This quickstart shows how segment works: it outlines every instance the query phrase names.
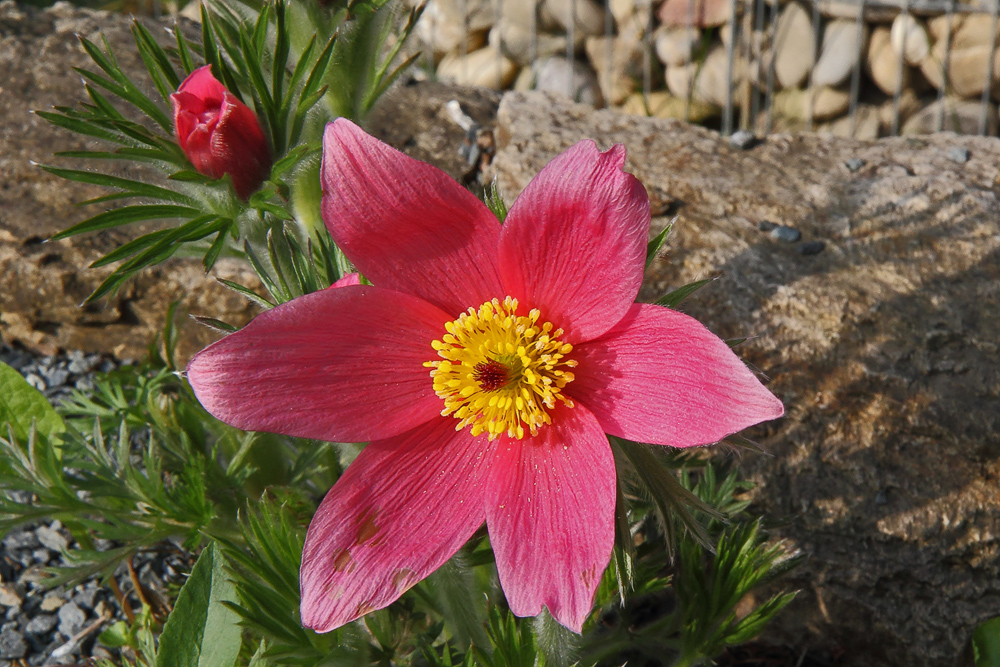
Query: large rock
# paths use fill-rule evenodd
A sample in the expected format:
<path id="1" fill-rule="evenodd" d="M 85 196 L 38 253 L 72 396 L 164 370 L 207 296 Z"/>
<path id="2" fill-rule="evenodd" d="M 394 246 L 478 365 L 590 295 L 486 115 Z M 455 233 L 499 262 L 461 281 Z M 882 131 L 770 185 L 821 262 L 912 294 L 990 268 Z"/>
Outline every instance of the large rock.
<path id="1" fill-rule="evenodd" d="M 464 55 L 453 53 L 444 57 L 437 70 L 438 77 L 443 81 L 460 85 L 478 86 L 499 89 L 507 88 L 516 78 L 518 71 L 516 63 L 505 56 L 494 46 L 488 46 Z"/>
<path id="2" fill-rule="evenodd" d="M 865 71 L 882 91 L 889 95 L 894 95 L 901 86 L 904 91 L 909 88 L 913 74 L 913 68 L 904 64 L 900 68 L 900 57 L 893 48 L 891 42 L 891 29 L 884 26 L 878 26 L 873 30 L 867 47 L 865 63 Z"/>
<path id="3" fill-rule="evenodd" d="M 101 210 L 98 205 L 80 209 L 74 203 L 106 193 L 105 189 L 70 183 L 40 170 L 32 161 L 86 169 L 86 162 L 53 158 L 54 151 L 95 148 L 100 145 L 56 128 L 28 110 L 73 104 L 85 96 L 74 66 L 96 69 L 78 42 L 77 34 L 99 42 L 103 33 L 126 71 L 133 72 L 153 99 L 159 96 L 139 73 L 145 71 L 130 34 L 130 20 L 119 14 L 77 9 L 63 2 L 41 12 L 6 0 L 0 4 L 0 61 L 3 65 L 0 100 L 0 334 L 4 341 L 47 354 L 63 349 L 109 352 L 123 357 L 142 358 L 154 335 L 162 329 L 168 303 L 180 299 L 182 309 L 241 325 L 255 312 L 247 302 L 204 274 L 200 261 L 174 259 L 138 276 L 116 295 L 85 307 L 79 305 L 112 270 L 85 268 L 93 261 L 137 235 L 157 228 L 151 224 L 135 225 L 48 243 L 46 238 Z M 185 359 L 217 336 L 209 329 L 190 323 L 183 328 L 178 357 Z M 253 274 L 231 260 L 221 260 L 214 274 L 254 287 L 258 284 Z M 153 34 L 166 36 L 163 25 L 152 25 Z"/>
<path id="4" fill-rule="evenodd" d="M 487 32 L 493 24 L 494 20 L 493 4 L 486 0 L 428 0 L 416 28 L 416 36 L 421 48 L 430 51 L 439 58 L 445 54 L 454 51 L 470 52 L 481 48 L 485 42 Z"/>
<path id="5" fill-rule="evenodd" d="M 505 96 L 498 115 L 495 171 L 504 195 L 512 199 L 547 161 L 580 139 L 595 138 L 603 147 L 622 141 L 629 150 L 627 167 L 645 184 L 657 210 L 680 216 L 663 258 L 652 265 L 640 298 L 653 299 L 668 289 L 701 278 L 720 276 L 682 306 L 724 338 L 755 336 L 738 349 L 745 359 L 771 377 L 770 388 L 787 404 L 787 417 L 751 432 L 772 456 L 746 455 L 740 465 L 758 483 L 752 496 L 757 508 L 779 524 L 774 533 L 811 557 L 782 584 L 802 591 L 766 635 L 806 649 L 812 664 L 876 665 L 955 666 L 975 626 L 1000 610 L 1000 409 L 1000 225 L 997 190 L 1000 140 L 945 135 L 864 142 L 807 135 L 771 137 L 750 151 L 735 149 L 713 132 L 671 120 L 629 117 L 566 103 L 556 97 L 515 93 Z M 806 241 L 824 241 L 824 251 L 811 257 L 756 230 L 764 220 L 798 227 Z M 962 165 L 948 157 L 954 147 L 968 148 L 972 159 Z"/>
<path id="6" fill-rule="evenodd" d="M 949 24 L 947 16 L 936 17 L 928 22 L 928 28 L 935 41 L 929 56 L 921 62 L 921 71 L 934 87 L 941 89 L 945 87 L 945 77 L 944 66 L 946 41 L 948 49 L 947 93 L 968 98 L 980 96 L 983 92 L 992 58 L 991 94 L 995 97 L 1000 96 L 1000 53 L 996 49 L 1000 35 L 994 35 L 992 16 L 985 14 L 952 16 L 950 41 L 945 39 Z"/>
<path id="7" fill-rule="evenodd" d="M 848 82 L 854 70 L 858 65 L 860 54 L 864 52 L 864 30 L 860 36 L 856 22 L 836 20 L 829 23 L 824 30 L 820 57 L 813 70 L 811 82 L 812 86 L 838 86 Z"/>
<path id="8" fill-rule="evenodd" d="M 709 28 L 724 25 L 732 15 L 732 7 L 731 0 L 665 0 L 659 9 L 657 15 L 661 23 L 668 27 L 696 26 Z"/>
<path id="9" fill-rule="evenodd" d="M 805 81 L 815 62 L 816 39 L 810 14 L 799 2 L 790 2 L 781 10 L 775 30 L 774 47 L 776 53 L 774 67 L 778 84 L 784 88 L 796 87 Z"/>

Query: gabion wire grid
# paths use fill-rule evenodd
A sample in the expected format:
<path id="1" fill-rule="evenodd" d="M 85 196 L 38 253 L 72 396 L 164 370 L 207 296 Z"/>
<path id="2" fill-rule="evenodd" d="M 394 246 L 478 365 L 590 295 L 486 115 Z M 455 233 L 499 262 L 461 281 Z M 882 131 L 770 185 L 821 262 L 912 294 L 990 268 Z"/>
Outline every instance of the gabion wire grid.
<path id="1" fill-rule="evenodd" d="M 817 129 L 813 113 L 816 93 L 813 77 L 822 52 L 824 28 L 834 20 L 853 21 L 857 47 L 849 80 L 837 87 L 849 96 L 846 113 L 848 136 L 855 136 L 862 97 L 874 85 L 865 71 L 865 52 L 868 36 L 877 26 L 907 20 L 927 33 L 927 27 L 918 21 L 929 18 L 944 24 L 940 78 L 920 100 L 938 104 L 932 130 L 961 129 L 951 119 L 949 105 L 955 101 L 952 88 L 953 25 L 971 15 L 990 28 L 980 97 L 977 128 L 965 124 L 965 133 L 997 134 L 997 106 L 992 101 L 997 54 L 999 0 L 979 0 L 980 5 L 950 0 L 813 0 L 806 5 L 811 17 L 813 54 L 802 54 L 813 62 L 805 87 L 804 129 Z M 702 31 L 695 13 L 703 11 L 705 0 L 688 0 L 687 31 L 698 32 L 705 41 L 706 31 L 728 32 L 728 39 L 723 40 L 725 48 L 726 95 L 719 114 L 719 131 L 727 137 L 737 129 L 750 129 L 765 136 L 775 131 L 775 96 L 779 88 L 774 72 L 781 40 L 777 33 L 779 14 L 792 0 L 730 0 L 726 23 Z M 645 99 L 659 87 L 653 43 L 658 0 L 637 0 L 636 4 L 645 14 L 642 32 L 641 74 L 635 78 L 635 88 Z M 902 44 L 892 44 L 897 53 L 895 91 L 879 92 L 892 116 L 879 135 L 900 135 L 902 127 L 906 69 L 920 70 L 906 59 L 909 30 L 901 30 Z M 529 3 L 530 27 L 529 67 L 539 59 L 539 10 L 544 0 L 490 0 L 493 26 L 501 26 L 505 4 L 514 1 Z M 604 63 L 601 89 L 614 89 L 616 72 L 612 39 L 616 34 L 616 23 L 612 8 L 613 0 L 603 0 L 604 22 Z M 581 63 L 576 21 L 579 4 L 591 0 L 568 0 L 571 9 L 565 30 L 565 58 L 571 63 Z M 470 18 L 475 0 L 448 0 L 458 3 L 463 28 L 458 54 L 470 54 Z M 436 27 L 432 24 L 429 30 L 418 31 L 416 47 L 424 51 L 424 67 L 428 72 L 435 72 L 433 38 Z M 501 77 L 503 53 L 500 45 L 496 49 L 496 80 L 488 85 L 500 89 L 505 87 Z M 692 77 L 682 118 L 690 121 L 696 76 Z M 571 97 L 578 96 L 574 77 L 567 75 L 564 92 Z M 433 11 L 425 13 L 421 21 L 436 20 Z M 744 76 L 734 76 L 736 68 L 749 72 Z M 427 0 L 428 5 L 444 0 Z"/>

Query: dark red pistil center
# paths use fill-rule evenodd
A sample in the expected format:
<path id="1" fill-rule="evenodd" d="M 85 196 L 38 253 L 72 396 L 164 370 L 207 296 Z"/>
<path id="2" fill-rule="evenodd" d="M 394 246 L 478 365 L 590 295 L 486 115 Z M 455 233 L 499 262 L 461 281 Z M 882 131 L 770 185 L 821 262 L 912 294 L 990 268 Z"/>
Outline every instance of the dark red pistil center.
<path id="1" fill-rule="evenodd" d="M 479 385 L 482 390 L 487 392 L 498 390 L 507 384 L 510 378 L 510 371 L 506 366 L 498 361 L 491 359 L 478 363 L 473 370 L 473 378 Z"/>

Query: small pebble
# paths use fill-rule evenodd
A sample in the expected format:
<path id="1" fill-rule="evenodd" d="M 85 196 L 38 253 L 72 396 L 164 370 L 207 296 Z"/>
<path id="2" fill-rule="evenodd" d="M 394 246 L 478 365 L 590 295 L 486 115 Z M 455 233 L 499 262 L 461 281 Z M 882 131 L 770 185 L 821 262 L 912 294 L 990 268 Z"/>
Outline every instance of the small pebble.
<path id="1" fill-rule="evenodd" d="M 58 624 L 58 619 L 55 615 L 47 614 L 42 614 L 31 619 L 25 628 L 25 633 L 36 635 L 46 635 L 52 632 Z"/>
<path id="2" fill-rule="evenodd" d="M 11 659 L 22 658 L 27 651 L 28 647 L 23 637 L 14 624 L 4 626 L 0 633 L 0 658 Z"/>
<path id="3" fill-rule="evenodd" d="M 36 563 L 43 565 L 48 563 L 51 558 L 50 551 L 44 548 L 40 548 L 33 551 L 32 556 Z"/>
<path id="4" fill-rule="evenodd" d="M 40 543 L 46 548 L 56 552 L 60 552 L 68 547 L 68 541 L 55 527 L 39 526 L 36 530 L 36 535 Z"/>
<path id="5" fill-rule="evenodd" d="M 92 610 L 94 607 L 96 598 L 100 592 L 98 588 L 87 588 L 73 596 L 72 602 L 81 608 L 87 610 Z"/>
<path id="6" fill-rule="evenodd" d="M 48 595 L 41 601 L 40 609 L 44 611 L 55 611 L 64 605 L 65 601 L 57 595 Z"/>
<path id="7" fill-rule="evenodd" d="M 2 585 L 0 588 L 0 605 L 8 607 L 20 607 L 23 598 L 21 594 L 10 585 Z"/>
<path id="8" fill-rule="evenodd" d="M 770 231 L 770 235 L 773 239 L 790 243 L 798 242 L 801 238 L 801 232 L 796 228 L 784 225 L 777 225 Z"/>
<path id="9" fill-rule="evenodd" d="M 810 241 L 801 244 L 799 247 L 800 254 L 807 256 L 816 255 L 823 251 L 825 247 L 825 242 L 821 241 Z"/>
<path id="10" fill-rule="evenodd" d="M 70 374 L 68 370 L 61 368 L 54 368 L 45 373 L 45 380 L 49 387 L 57 387 L 66 383 L 69 378 Z"/>
<path id="11" fill-rule="evenodd" d="M 953 147 L 948 150 L 947 154 L 948 158 L 957 163 L 964 164 L 969 161 L 971 155 L 969 149 L 962 147 Z"/>
<path id="12" fill-rule="evenodd" d="M 32 549 L 38 547 L 40 544 L 37 537 L 33 531 L 10 532 L 3 540 L 3 546 L 8 552 L 21 549 Z"/>
<path id="13" fill-rule="evenodd" d="M 104 647 L 98 645 L 93 648 L 91 654 L 92 658 L 105 660 L 112 661 L 114 657 L 110 651 Z"/>
<path id="14" fill-rule="evenodd" d="M 763 220 L 758 223 L 757 227 L 759 231 L 765 232 L 769 232 L 773 230 L 777 225 L 771 221 Z"/>
<path id="15" fill-rule="evenodd" d="M 77 634 L 86 622 L 86 613 L 71 601 L 61 607 L 58 612 L 59 622 L 59 632 L 68 638 Z"/>
<path id="16" fill-rule="evenodd" d="M 29 385 L 40 391 L 44 391 L 47 387 L 44 379 L 40 376 L 35 373 L 28 373 L 25 378 Z"/>
<path id="17" fill-rule="evenodd" d="M 845 162 L 845 166 L 853 173 L 856 172 L 866 165 L 866 161 L 860 158 L 853 158 Z"/>
<path id="18" fill-rule="evenodd" d="M 746 130 L 738 130 L 729 137 L 729 142 L 732 146 L 741 150 L 746 150 L 755 146 L 758 142 L 757 137 L 752 133 Z"/>

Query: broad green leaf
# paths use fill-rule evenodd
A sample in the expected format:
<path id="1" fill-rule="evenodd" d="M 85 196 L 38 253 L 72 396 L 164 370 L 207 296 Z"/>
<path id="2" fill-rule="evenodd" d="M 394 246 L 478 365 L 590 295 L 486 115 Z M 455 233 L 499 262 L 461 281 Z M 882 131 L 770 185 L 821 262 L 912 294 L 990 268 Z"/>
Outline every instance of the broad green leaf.
<path id="1" fill-rule="evenodd" d="M 0 434 L 7 434 L 5 426 L 8 422 L 16 438 L 21 442 L 27 442 L 33 421 L 38 434 L 47 438 L 66 429 L 62 419 L 43 395 L 28 383 L 18 371 L 0 361 Z"/>
<path id="2" fill-rule="evenodd" d="M 981 624 L 974 630 L 972 640 L 976 667 L 1000 667 L 1000 617 L 995 617 Z"/>
<path id="3" fill-rule="evenodd" d="M 214 543 L 204 549 L 193 569 L 191 575 L 179 593 L 174 609 L 168 618 L 160 638 L 156 667 L 231 667 L 235 664 L 241 645 L 241 628 L 238 615 L 223 603 L 236 601 L 235 588 L 225 573 L 224 556 Z"/>

